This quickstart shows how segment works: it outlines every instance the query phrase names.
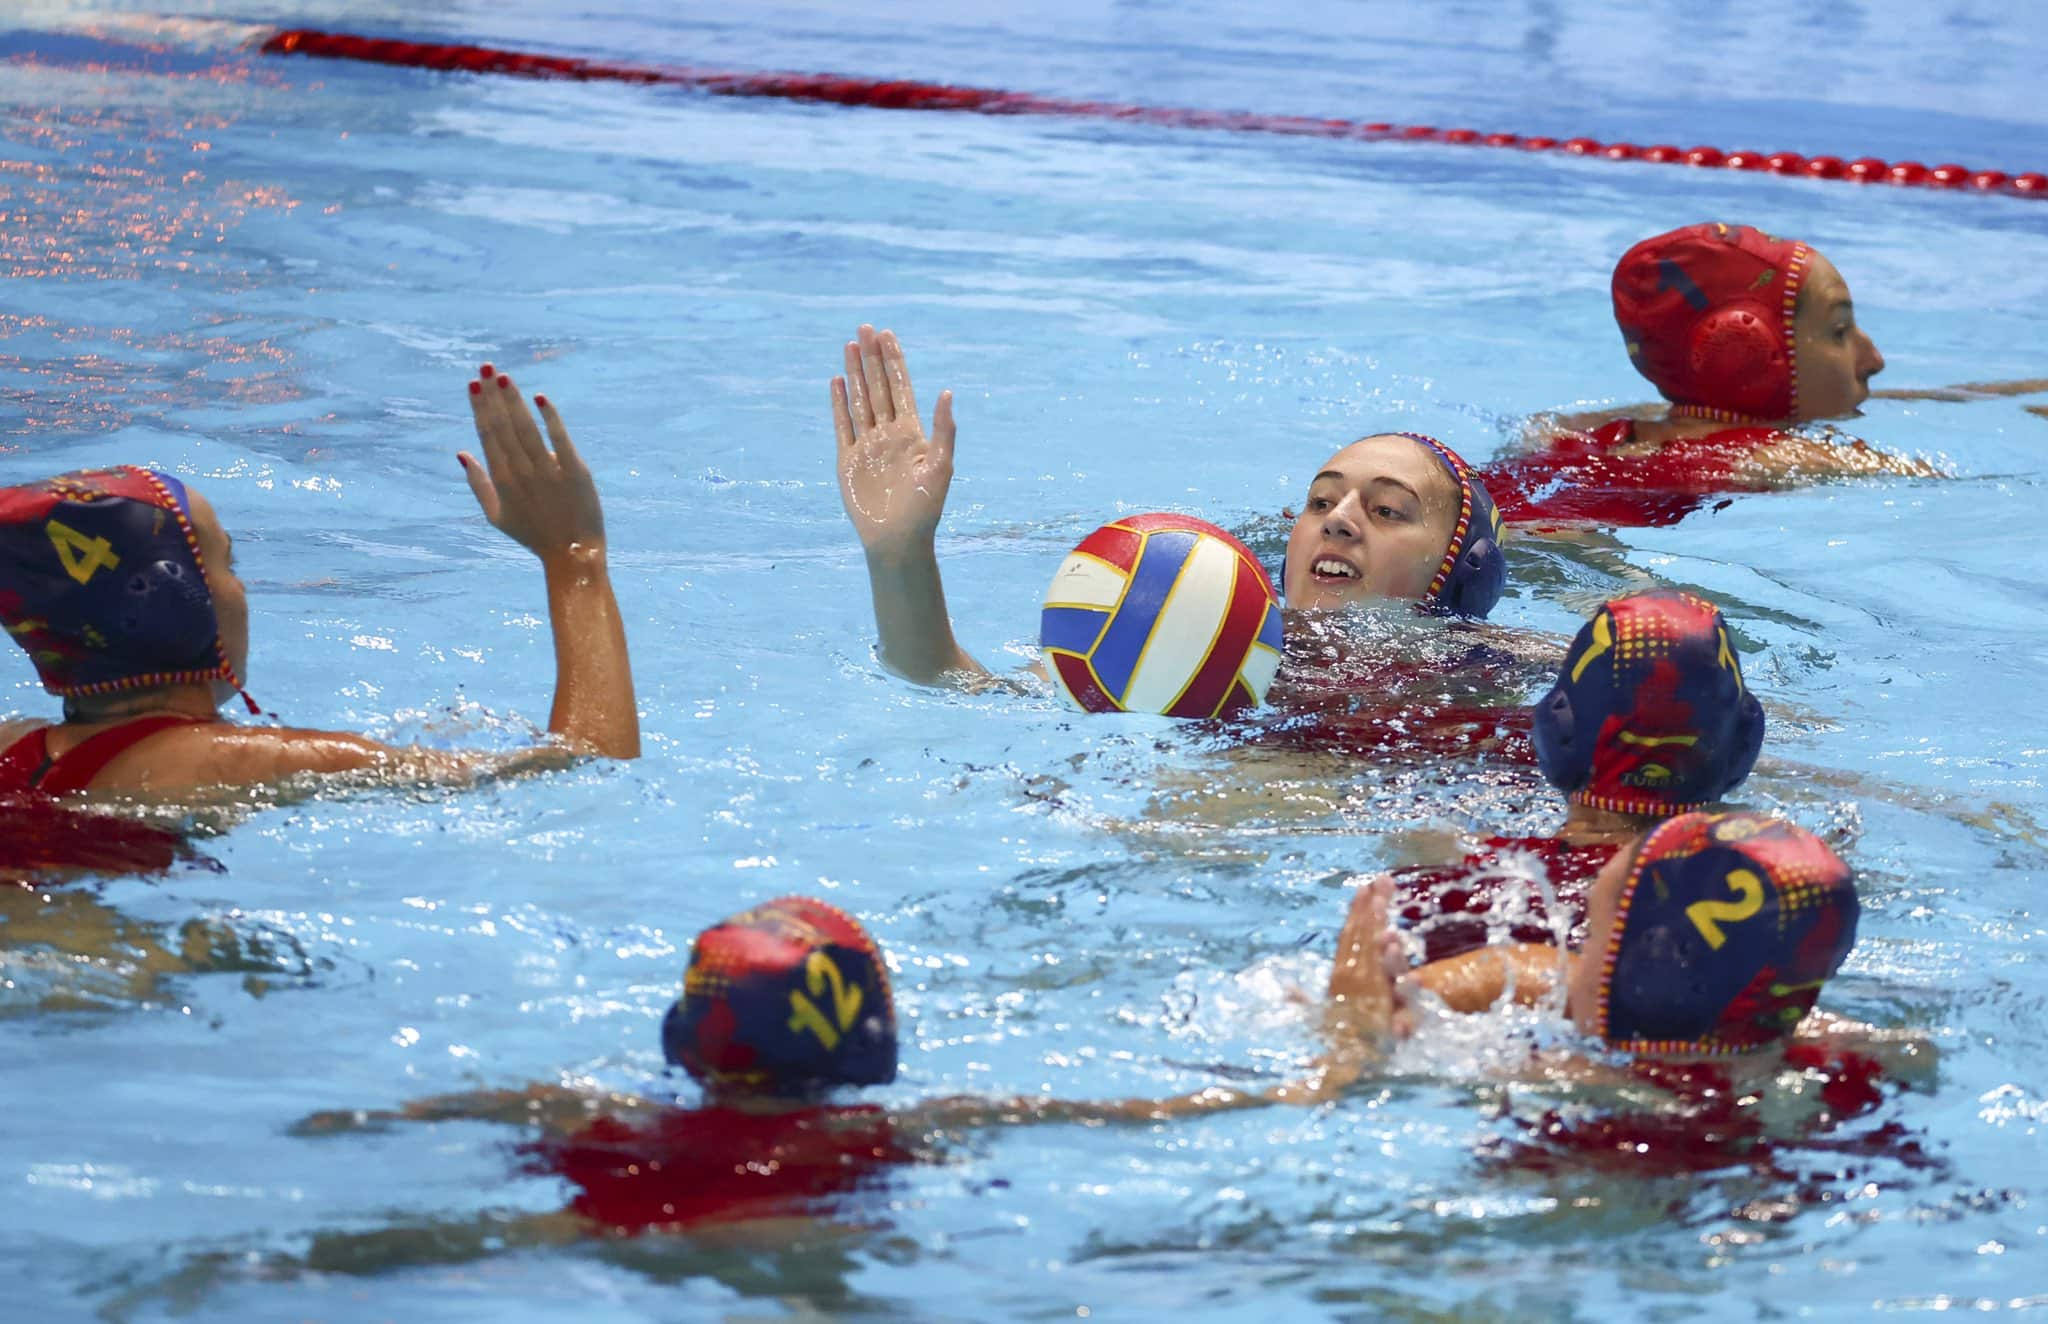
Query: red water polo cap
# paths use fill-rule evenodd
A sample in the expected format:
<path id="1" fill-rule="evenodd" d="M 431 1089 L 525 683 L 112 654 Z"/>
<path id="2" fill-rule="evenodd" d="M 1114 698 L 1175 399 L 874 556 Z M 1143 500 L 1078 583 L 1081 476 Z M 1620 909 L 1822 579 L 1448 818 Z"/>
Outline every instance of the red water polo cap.
<path id="1" fill-rule="evenodd" d="M 1810 266 L 1811 250 L 1801 242 L 1777 238 L 1750 227 L 1707 223 L 1684 227 L 1637 243 L 1619 261 L 1612 280 L 1613 308 L 1632 363 L 1674 406 L 1673 415 L 1749 424 L 1787 421 L 1797 416 L 1798 388 L 1794 336 L 1795 304 Z"/>

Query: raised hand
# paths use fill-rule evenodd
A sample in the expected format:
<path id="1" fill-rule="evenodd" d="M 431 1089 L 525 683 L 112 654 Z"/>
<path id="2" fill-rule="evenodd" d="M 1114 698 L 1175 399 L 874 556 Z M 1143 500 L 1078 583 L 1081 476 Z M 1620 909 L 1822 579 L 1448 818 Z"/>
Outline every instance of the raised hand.
<path id="1" fill-rule="evenodd" d="M 603 514 L 594 482 L 557 411 L 542 395 L 534 398 L 548 431 L 546 441 L 517 386 L 486 363 L 468 389 L 477 434 L 486 460 L 482 465 L 468 452 L 458 454 L 473 493 L 489 522 L 546 561 L 573 548 L 600 550 L 604 542 Z"/>
<path id="2" fill-rule="evenodd" d="M 1413 1032 L 1408 961 L 1399 936 L 1391 921 L 1394 881 L 1384 874 L 1356 891 L 1338 941 L 1329 990 L 1332 1018 L 1348 1032 L 1368 1038 L 1406 1038 Z"/>
<path id="3" fill-rule="evenodd" d="M 556 664 L 556 686 L 549 728 L 573 748 L 615 758 L 636 758 L 640 751 L 638 716 L 623 625 L 609 579 L 603 515 L 593 479 L 555 409 L 540 395 L 534 399 L 548 430 L 545 441 L 531 411 L 510 378 L 485 365 L 467 386 L 476 430 L 486 457 L 483 465 L 467 452 L 459 456 L 474 496 L 489 522 L 540 557 L 546 580 Z"/>
<path id="4" fill-rule="evenodd" d="M 856 340 L 845 345 L 846 376 L 832 378 L 830 390 L 837 443 L 838 470 L 842 500 L 862 542 L 871 555 L 930 548 L 943 510 L 952 475 L 955 434 L 950 390 L 939 395 L 929 439 L 923 429 L 903 352 L 893 332 L 862 324 Z"/>

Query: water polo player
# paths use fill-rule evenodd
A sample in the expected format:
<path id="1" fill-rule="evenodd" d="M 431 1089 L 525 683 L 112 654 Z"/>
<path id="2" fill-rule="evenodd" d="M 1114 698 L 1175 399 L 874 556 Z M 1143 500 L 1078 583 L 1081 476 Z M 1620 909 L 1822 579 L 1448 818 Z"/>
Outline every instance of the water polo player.
<path id="1" fill-rule="evenodd" d="M 1397 917 L 1422 935 L 1427 959 L 1440 959 L 1486 943 L 1496 923 L 1521 942 L 1555 941 L 1549 900 L 1567 933 L 1583 923 L 1585 890 L 1593 877 L 1623 844 L 1668 817 L 1716 804 L 1747 777 L 1759 756 L 1765 729 L 1765 711 L 1745 682 L 1726 622 L 1714 604 L 1690 594 L 1668 590 L 1609 601 L 1577 632 L 1550 691 L 1531 710 L 1530 737 L 1541 773 L 1567 800 L 1564 820 L 1550 837 L 1488 837 L 1480 850 L 1453 864 L 1402 869 L 1392 874 Z"/>
<path id="2" fill-rule="evenodd" d="M 1507 996 L 1524 1005 L 1538 1005 L 1556 990 L 1563 967 L 1564 1013 L 1580 1031 L 1622 1051 L 1667 1058 L 1741 1054 L 1781 1044 L 1806 1021 L 1826 980 L 1835 974 L 1854 942 L 1859 908 L 1851 870 L 1816 837 L 1788 822 L 1757 813 L 1683 813 L 1649 830 L 1602 868 L 1589 893 L 1584 944 L 1561 960 L 1557 947 L 1537 943 L 1490 947 L 1408 970 L 1388 914 L 1393 889 L 1382 880 L 1360 893 L 1354 905 L 1363 917 L 1338 955 L 1341 1007 L 1354 1028 L 1399 1036 L 1413 1031 L 1417 1019 L 1405 998 L 1416 988 L 1434 994 L 1453 1012 L 1482 1012 Z"/>
<path id="3" fill-rule="evenodd" d="M 1448 446 L 1418 434 L 1385 434 L 1346 446 L 1320 468 L 1291 532 L 1281 589 L 1289 607 L 1315 610 L 1378 599 L 1414 599 L 1466 616 L 1483 617 L 1499 599 L 1506 563 L 1498 545 L 1499 519 L 1484 487 Z M 923 429 L 903 353 L 893 333 L 864 326 L 845 348 L 845 374 L 830 383 L 842 500 L 865 549 L 883 662 L 911 680 L 933 684 L 950 675 L 987 675 L 987 671 L 960 647 L 953 633 L 935 552 L 935 536 L 952 475 L 955 432 L 950 391 L 939 395 L 929 439 Z"/>
<path id="4" fill-rule="evenodd" d="M 1357 1064 L 1327 1065 L 1312 1079 L 1259 1092 L 1220 1088 L 1167 1100 L 1084 1102 L 1044 1098 L 945 1097 L 895 1111 L 834 1098 L 842 1090 L 892 1082 L 898 1073 L 896 1018 L 886 963 L 875 941 L 853 917 L 822 901 L 793 895 L 768 902 L 705 929 L 693 947 L 680 996 L 667 1013 L 661 1031 L 664 1058 L 702 1085 L 702 1105 L 686 1108 L 627 1095 L 586 1093 L 554 1085 L 421 1099 L 392 1112 L 331 1112 L 308 1117 L 299 1130 L 321 1134 L 399 1121 L 489 1120 L 540 1128 L 519 1151 L 533 1169 L 566 1177 L 577 1191 L 564 1213 L 490 1222 L 492 1238 L 502 1244 L 695 1228 L 781 1217 L 823 1217 L 904 1163 L 940 1161 L 946 1135 L 962 1129 L 1031 1122 L 1151 1122 L 1273 1103 L 1319 1103 L 1357 1076 Z"/>
<path id="5" fill-rule="evenodd" d="M 0 793 L 157 792 L 263 783 L 302 773 L 357 773 L 380 779 L 457 778 L 534 761 L 393 747 L 347 733 L 232 725 L 218 711 L 242 687 L 250 643 L 245 589 L 234 571 L 231 540 L 207 499 L 167 474 L 120 466 L 0 490 L 0 622 L 29 655 L 46 689 L 65 700 L 62 723 L 25 719 L 0 723 Z M 546 584 L 558 668 L 550 728 L 566 751 L 629 758 L 639 753 L 638 721 L 623 629 L 608 576 L 602 513 L 596 488 L 557 411 L 538 398 L 548 440 L 512 381 L 486 367 L 468 390 L 485 461 L 459 456 L 473 492 L 488 521 L 540 557 Z"/>
<path id="6" fill-rule="evenodd" d="M 1670 403 L 1660 415 L 1635 409 L 1564 419 L 1538 450 L 1496 461 L 1481 472 L 1507 520 L 1516 524 L 1653 526 L 1674 523 L 1713 494 L 1770 489 L 1804 479 L 1876 474 L 1936 478 L 1942 471 L 1921 460 L 1885 454 L 1829 430 L 1793 429 L 1803 424 L 1853 415 L 1870 394 L 1869 379 L 1884 369 L 1884 358 L 1856 320 L 1847 285 L 1830 261 L 1806 244 L 1746 227 L 1714 223 L 1688 226 L 1640 242 L 1623 255 L 1611 280 L 1614 312 L 1632 363 Z"/>

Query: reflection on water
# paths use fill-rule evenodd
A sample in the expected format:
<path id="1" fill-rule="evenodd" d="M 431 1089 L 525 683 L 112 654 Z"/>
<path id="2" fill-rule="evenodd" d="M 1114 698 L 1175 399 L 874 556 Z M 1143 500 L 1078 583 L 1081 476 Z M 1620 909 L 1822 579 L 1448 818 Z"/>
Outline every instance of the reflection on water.
<path id="1" fill-rule="evenodd" d="M 171 923 L 135 920 L 93 894 L 88 885 L 0 887 L 0 1016 L 179 1004 L 198 995 L 186 976 L 241 975 L 240 988 L 253 996 L 310 981 L 328 963 L 311 958 L 291 933 L 269 929 L 234 909 Z"/>
<path id="2" fill-rule="evenodd" d="M 10 283 L 9 306 L 0 317 L 0 428 L 23 437 L 60 437 L 118 430 L 139 421 L 159 422 L 197 404 L 276 405 L 300 399 L 288 351 L 271 337 L 248 335 L 242 315 L 174 301 L 180 289 L 219 295 L 250 288 L 262 279 L 262 263 L 237 243 L 242 224 L 254 213 L 289 214 L 302 204 L 282 185 L 223 176 L 208 168 L 214 140 L 235 122 L 225 114 L 184 110 L 171 105 L 52 109 L 0 117 L 0 269 Z M 23 69 L 18 59 L 8 73 L 23 95 L 74 95 L 93 71 Z M 120 306 L 119 320 L 77 320 L 80 310 Z M 137 291 L 131 299 L 109 297 L 124 284 Z M 158 291 L 174 295 L 169 309 L 156 302 Z"/>

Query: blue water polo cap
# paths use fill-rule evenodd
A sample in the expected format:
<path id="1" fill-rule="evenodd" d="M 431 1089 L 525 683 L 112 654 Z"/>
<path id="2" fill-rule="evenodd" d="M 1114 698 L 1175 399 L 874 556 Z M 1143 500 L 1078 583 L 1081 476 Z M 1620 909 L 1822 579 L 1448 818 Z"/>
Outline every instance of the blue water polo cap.
<path id="1" fill-rule="evenodd" d="M 1508 566 L 1500 545 L 1502 519 L 1489 493 L 1460 455 L 1439 440 L 1421 433 L 1398 433 L 1423 445 L 1447 468 L 1460 490 L 1460 509 L 1445 556 L 1424 598 L 1456 615 L 1484 618 L 1503 594 Z"/>
<path id="2" fill-rule="evenodd" d="M 1619 896 L 1605 950 L 1584 955 L 1603 962 L 1593 1021 L 1598 1032 L 1614 1047 L 1641 1053 L 1740 1053 L 1782 1039 L 1812 1010 L 1821 987 L 1839 968 L 1854 943 L 1860 908 L 1851 870 L 1818 838 L 1788 822 L 1757 813 L 1687 813 L 1657 826 L 1641 843 Z"/>
<path id="3" fill-rule="evenodd" d="M 1610 601 L 1577 633 L 1553 689 L 1534 709 L 1533 734 L 1540 767 L 1548 780 L 1577 804 L 1625 813 L 1667 816 L 1716 802 L 1748 776 L 1761 748 L 1766 720 L 1760 703 L 1746 687 L 1724 618 L 1709 601 L 1678 591 L 1661 591 Z"/>
<path id="4" fill-rule="evenodd" d="M 0 624 L 28 652 L 47 691 L 65 697 L 218 680 L 240 685 L 225 652 L 184 485 L 169 475 L 131 466 L 76 472 L 29 485 L 0 489 Z"/>
<path id="5" fill-rule="evenodd" d="M 698 935 L 685 976 L 683 994 L 665 1016 L 662 1033 L 665 1058 L 699 1080 L 729 1090 L 775 1095 L 806 1095 L 834 1086 L 888 1083 L 897 1072 L 897 1034 L 888 974 L 877 945 L 855 919 L 834 907 L 808 897 L 782 897 L 723 921 Z"/>

